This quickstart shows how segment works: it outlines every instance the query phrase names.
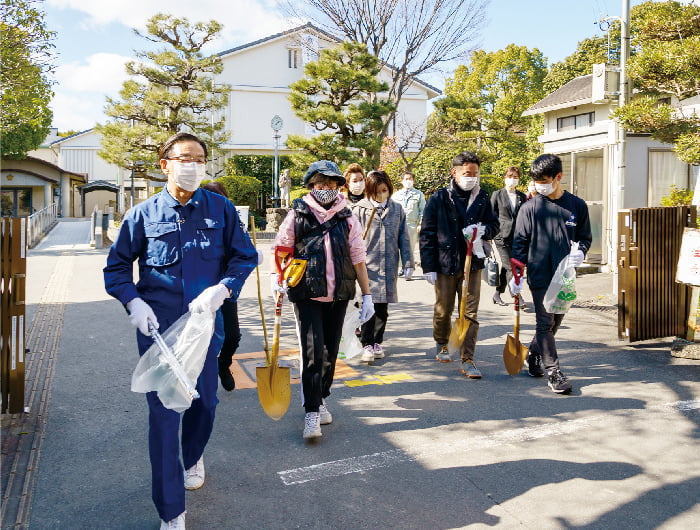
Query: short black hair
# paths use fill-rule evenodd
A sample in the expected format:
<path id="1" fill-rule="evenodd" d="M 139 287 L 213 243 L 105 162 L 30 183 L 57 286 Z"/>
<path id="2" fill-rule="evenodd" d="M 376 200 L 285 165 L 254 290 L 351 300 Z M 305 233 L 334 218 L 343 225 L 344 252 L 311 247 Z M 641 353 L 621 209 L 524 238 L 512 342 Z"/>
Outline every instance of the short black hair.
<path id="1" fill-rule="evenodd" d="M 477 155 L 469 151 L 465 151 L 458 154 L 453 160 L 453 167 L 463 166 L 464 164 L 473 163 L 480 167 L 480 161 Z"/>
<path id="2" fill-rule="evenodd" d="M 190 133 L 178 132 L 166 140 L 159 150 L 159 159 L 169 159 L 171 149 L 176 143 L 188 141 L 192 141 L 200 144 L 204 151 L 205 159 L 208 155 L 208 150 L 206 144 L 196 136 Z"/>
<path id="3" fill-rule="evenodd" d="M 530 170 L 530 178 L 534 181 L 541 181 L 547 178 L 554 178 L 557 174 L 562 173 L 562 164 L 561 160 L 558 156 L 550 154 L 543 154 L 538 157 L 532 162 Z"/>

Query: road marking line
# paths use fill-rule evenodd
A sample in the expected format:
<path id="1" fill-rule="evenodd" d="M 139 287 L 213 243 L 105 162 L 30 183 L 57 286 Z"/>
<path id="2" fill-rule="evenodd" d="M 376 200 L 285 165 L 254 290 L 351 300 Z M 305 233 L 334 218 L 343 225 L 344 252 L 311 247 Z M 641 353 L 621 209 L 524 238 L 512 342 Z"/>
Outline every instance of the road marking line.
<path id="1" fill-rule="evenodd" d="M 295 485 L 321 479 L 362 472 L 378 468 L 390 467 L 396 464 L 414 461 L 422 455 L 434 455 L 434 440 L 429 443 L 414 446 L 410 455 L 400 449 L 381 452 L 277 472 L 279 477 L 286 486 Z M 593 423 L 611 419 L 612 414 L 589 417 L 517 429 L 512 429 L 486 436 L 475 437 L 464 441 L 464 447 L 446 446 L 441 449 L 449 454 L 529 441 L 571 433 L 588 427 Z M 637 413 L 657 410 L 669 412 L 687 411 L 700 409 L 700 400 L 686 400 L 657 405 L 642 410 L 620 411 L 622 416 L 630 416 Z"/>
<path id="2" fill-rule="evenodd" d="M 391 384 L 400 381 L 412 380 L 413 378 L 411 375 L 403 373 L 396 373 L 398 374 L 381 375 L 371 376 L 367 379 L 359 380 L 354 380 L 344 381 L 344 384 L 349 387 L 355 387 L 371 385 L 376 385 Z"/>

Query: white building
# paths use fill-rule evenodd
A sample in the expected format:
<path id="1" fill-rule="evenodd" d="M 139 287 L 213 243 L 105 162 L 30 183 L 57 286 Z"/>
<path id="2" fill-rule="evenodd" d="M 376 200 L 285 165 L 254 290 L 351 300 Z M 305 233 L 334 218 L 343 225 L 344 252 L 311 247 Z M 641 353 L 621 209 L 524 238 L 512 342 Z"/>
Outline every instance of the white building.
<path id="1" fill-rule="evenodd" d="M 621 209 L 660 206 L 661 198 L 668 195 L 672 184 L 680 188 L 694 188 L 699 170 L 678 159 L 671 145 L 651 139 L 649 134 L 627 133 L 625 140 L 626 162 L 623 182 L 618 182 L 616 152 L 618 141 L 616 122 L 609 117 L 617 105 L 615 100 L 605 96 L 605 88 L 599 87 L 597 77 L 591 74 L 576 78 L 527 109 L 522 115 L 544 114 L 544 132 L 538 139 L 544 146 L 544 152 L 554 154 L 562 159 L 564 171 L 562 181 L 564 188 L 581 197 L 588 204 L 593 234 L 593 243 L 586 260 L 590 262 L 611 265 L 614 261 L 617 236 L 615 232 L 617 211 Z M 684 102 L 686 109 L 694 107 L 692 100 Z"/>

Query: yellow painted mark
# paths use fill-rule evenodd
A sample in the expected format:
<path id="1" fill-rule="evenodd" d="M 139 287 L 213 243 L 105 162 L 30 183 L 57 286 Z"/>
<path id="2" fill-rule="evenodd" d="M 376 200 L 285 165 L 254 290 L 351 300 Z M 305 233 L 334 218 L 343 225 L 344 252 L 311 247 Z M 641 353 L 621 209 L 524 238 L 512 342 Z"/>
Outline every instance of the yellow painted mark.
<path id="1" fill-rule="evenodd" d="M 372 385 L 376 385 L 391 384 L 400 381 L 412 380 L 413 378 L 411 375 L 403 373 L 399 373 L 395 374 L 371 376 L 371 379 L 344 381 L 345 386 L 354 387 Z"/>

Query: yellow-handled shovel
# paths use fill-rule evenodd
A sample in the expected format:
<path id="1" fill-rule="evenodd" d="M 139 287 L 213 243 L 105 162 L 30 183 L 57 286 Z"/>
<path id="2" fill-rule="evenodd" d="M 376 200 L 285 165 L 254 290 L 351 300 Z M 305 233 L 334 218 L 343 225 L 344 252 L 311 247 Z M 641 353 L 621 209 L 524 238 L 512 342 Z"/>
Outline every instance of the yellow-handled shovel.
<path id="1" fill-rule="evenodd" d="M 453 355 L 459 352 L 462 344 L 466 337 L 467 332 L 473 320 L 466 316 L 466 305 L 469 292 L 469 281 L 472 257 L 473 243 L 476 237 L 477 229 L 475 228 L 471 238 L 466 238 L 467 250 L 464 269 L 460 304 L 459 307 L 459 314 L 455 321 L 450 333 L 448 341 L 448 351 Z"/>

